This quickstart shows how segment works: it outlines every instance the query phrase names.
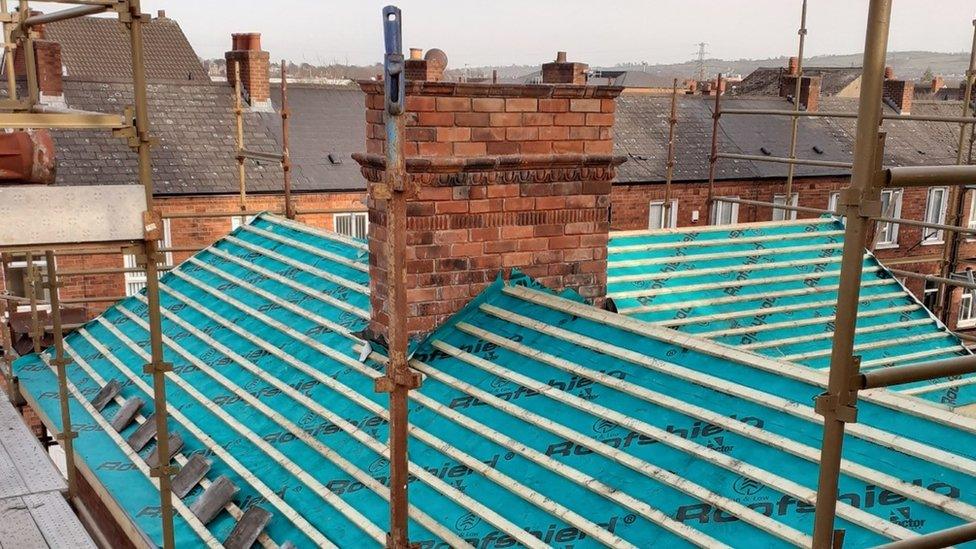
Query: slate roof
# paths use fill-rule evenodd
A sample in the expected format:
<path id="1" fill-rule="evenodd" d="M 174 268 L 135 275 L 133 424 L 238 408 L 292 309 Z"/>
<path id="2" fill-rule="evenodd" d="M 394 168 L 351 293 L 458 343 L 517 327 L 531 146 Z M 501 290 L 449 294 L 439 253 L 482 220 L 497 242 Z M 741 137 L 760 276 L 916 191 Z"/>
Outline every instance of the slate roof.
<path id="1" fill-rule="evenodd" d="M 821 76 L 821 90 L 824 96 L 833 96 L 842 92 L 849 86 L 860 78 L 862 72 L 860 67 L 803 67 L 803 76 Z M 778 96 L 780 88 L 780 77 L 784 72 L 784 68 L 778 67 L 760 67 L 748 75 L 740 82 L 735 85 L 737 94 L 748 95 L 765 95 Z"/>
<path id="2" fill-rule="evenodd" d="M 608 293 L 615 301 L 620 312 L 648 322 L 819 370 L 828 369 L 845 226 L 838 219 L 828 218 L 704 228 L 624 232 L 613 235 L 609 246 Z M 962 342 L 917 301 L 872 254 L 866 251 L 855 349 L 862 357 L 862 369 L 866 370 L 970 354 Z M 899 386 L 897 391 L 953 407 L 976 404 L 976 376 L 970 375 L 962 379 L 942 379 Z"/>
<path id="3" fill-rule="evenodd" d="M 153 136 L 159 138 L 159 145 L 152 148 L 154 189 L 158 195 L 185 194 L 233 193 L 238 192 L 233 89 L 225 85 L 213 83 L 191 83 L 153 82 L 148 85 L 150 125 Z M 56 185 L 72 185 L 137 184 L 138 157 L 124 141 L 103 130 L 52 130 L 57 151 L 58 171 Z M 133 103 L 131 83 L 64 80 L 64 93 L 68 107 L 85 110 L 118 113 Z M 247 187 L 249 192 L 280 191 L 282 184 L 281 167 L 276 163 L 247 161 Z M 260 120 L 252 113 L 245 116 L 245 142 L 248 149 L 275 153 L 279 148 Z"/>
<path id="4" fill-rule="evenodd" d="M 364 106 L 366 97 L 358 86 L 337 87 L 308 84 L 288 84 L 289 108 L 292 114 L 290 118 L 290 154 L 293 164 L 292 178 L 294 187 L 298 190 L 361 190 L 365 188 L 365 181 L 361 174 L 357 163 L 351 160 L 352 153 L 363 151 L 365 141 Z M 281 122 L 278 114 L 261 114 L 260 119 L 266 124 L 267 132 L 274 137 L 280 149 L 281 135 Z M 280 88 L 272 85 L 272 99 L 276 110 L 280 109 Z"/>
<path id="5" fill-rule="evenodd" d="M 114 17 L 82 17 L 52 23 L 45 25 L 47 39 L 59 42 L 62 47 L 62 60 L 66 75 L 74 79 L 102 81 L 131 81 L 131 63 L 129 35 L 124 26 Z M 165 80 L 209 82 L 209 77 L 180 27 L 174 20 L 166 18 L 153 18 L 144 28 L 144 43 L 146 54 L 146 73 L 149 80 Z"/>
<path id="6" fill-rule="evenodd" d="M 618 96 L 614 134 L 615 153 L 629 157 L 629 161 L 619 167 L 617 183 L 660 183 L 666 180 L 668 121 L 670 114 L 670 96 L 630 95 Z M 890 166 L 955 164 L 959 125 L 939 122 L 911 122 L 885 121 L 883 128 L 887 133 L 885 163 Z M 714 106 L 714 96 L 679 95 L 674 181 L 707 181 Z M 719 152 L 762 155 L 765 147 L 771 156 L 788 156 L 790 126 L 789 117 L 760 115 L 723 115 L 720 121 Z M 800 119 L 797 152 L 798 158 L 850 162 L 853 154 L 856 119 L 805 117 Z M 716 179 L 786 178 L 788 167 L 784 164 L 722 159 L 717 164 Z M 722 96 L 722 108 L 790 110 L 793 105 L 782 98 Z M 959 117 L 962 103 L 949 101 L 916 101 L 912 108 L 912 113 Z M 821 111 L 857 112 L 858 99 L 835 97 L 823 97 L 820 104 Z M 849 176 L 848 169 L 797 166 L 796 174 L 802 176 Z M 886 105 L 885 112 L 894 112 Z M 823 152 L 817 154 L 815 146 Z"/>
<path id="7" fill-rule="evenodd" d="M 411 396 L 411 538 L 423 546 L 634 547 L 706 545 L 777 546 L 810 544 L 821 426 L 810 402 L 826 386 L 824 373 L 590 307 L 572 293 L 555 295 L 518 274 L 512 284 L 497 282 L 417 347 L 410 363 L 427 378 Z M 355 332 L 364 327 L 369 304 L 364 244 L 264 214 L 161 278 L 166 358 L 175 364 L 168 386 L 172 429 L 186 441 L 178 462 L 198 453 L 214 462 L 206 482 L 225 476 L 238 486 L 231 513 L 258 506 L 272 513 L 262 544 L 381 546 L 387 529 L 386 397 L 373 391 L 385 361 L 380 350 L 365 354 Z M 859 422 L 848 427 L 837 517 L 849 545 L 861 547 L 976 520 L 976 421 L 921 400 L 881 390 L 862 391 Z M 151 414 L 151 390 L 142 369 L 148 346 L 143 295 L 126 299 L 66 338 L 69 387 L 79 455 L 133 521 L 158 543 L 159 519 L 148 511 L 158 500 L 144 460 L 154 444 L 136 454 L 125 444 L 135 425 L 117 433 L 108 424 L 123 400 L 138 396 L 148 402 L 141 414 Z M 56 380 L 47 355 L 23 357 L 13 365 L 29 400 L 50 426 L 58 427 Z M 188 511 L 202 490 L 198 487 L 176 505 L 177 546 L 216 545 L 236 522 L 228 512 L 204 526 Z M 121 395 L 100 413 L 88 401 L 112 379 L 121 383 Z"/>

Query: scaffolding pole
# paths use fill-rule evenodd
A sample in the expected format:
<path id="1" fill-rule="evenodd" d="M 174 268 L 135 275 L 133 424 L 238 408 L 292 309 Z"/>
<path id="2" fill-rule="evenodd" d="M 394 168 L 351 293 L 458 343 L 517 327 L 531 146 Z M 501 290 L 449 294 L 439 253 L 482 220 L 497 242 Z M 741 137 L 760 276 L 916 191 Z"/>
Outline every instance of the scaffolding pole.
<path id="1" fill-rule="evenodd" d="M 712 116 L 713 120 L 711 142 L 709 161 L 709 171 L 706 219 L 706 225 L 714 222 L 712 213 L 714 206 L 714 184 L 715 180 L 716 164 L 718 160 L 718 139 L 719 123 L 721 115 L 721 99 L 722 75 L 720 72 L 717 77 L 715 93 L 716 93 L 714 109 Z"/>
<path id="2" fill-rule="evenodd" d="M 240 63 L 235 60 L 233 69 L 235 78 L 234 83 L 234 102 L 235 124 L 235 134 L 237 149 L 237 154 L 236 158 L 238 165 L 239 195 L 239 208 L 242 212 L 247 210 L 246 195 L 245 143 L 244 139 L 243 108 L 241 96 L 240 71 Z"/>
<path id="3" fill-rule="evenodd" d="M 877 216 L 880 209 L 880 188 L 877 182 L 879 169 L 878 138 L 881 110 L 878 106 L 882 97 L 883 75 L 892 0 L 870 0 L 863 63 L 863 71 L 859 103 L 851 185 L 841 193 L 841 201 L 846 211 L 847 221 L 841 267 L 834 335 L 830 362 L 827 391 L 816 398 L 815 408 L 824 418 L 824 426 L 813 536 L 814 548 L 840 547 L 844 535 L 834 529 L 843 441 L 846 423 L 856 421 L 856 390 L 851 382 L 859 372 L 860 358 L 853 355 L 855 330 L 864 250 L 872 216 Z"/>
<path id="4" fill-rule="evenodd" d="M 77 472 L 73 439 L 77 437 L 77 432 L 73 431 L 70 411 L 66 369 L 71 360 L 66 357 L 64 352 L 63 331 L 59 298 L 59 287 L 54 252 L 48 249 L 45 253 L 47 264 L 47 286 L 50 296 L 51 309 L 50 313 L 53 324 L 53 344 L 55 351 L 54 359 L 50 361 L 56 368 L 57 372 L 60 410 L 61 418 L 61 429 L 55 436 L 65 453 L 65 464 L 69 499 L 73 498 L 78 495 L 77 489 Z M 43 333 L 44 329 L 36 325 L 34 329 Z"/>
<path id="5" fill-rule="evenodd" d="M 666 170 L 666 180 L 664 200 L 662 207 L 662 228 L 671 228 L 670 223 L 672 204 L 672 183 L 675 161 L 674 157 L 675 147 L 676 129 L 678 121 L 677 116 L 677 98 L 678 80 L 676 77 L 673 82 L 669 123 L 668 152 Z"/>
<path id="6" fill-rule="evenodd" d="M 28 296 L 30 307 L 31 327 L 30 334 L 33 344 L 33 349 L 34 353 L 41 353 L 41 341 L 42 333 L 39 329 L 39 318 L 37 288 L 37 275 L 32 252 L 27 252 L 25 256 Z"/>
<path id="7" fill-rule="evenodd" d="M 135 133 L 133 145 L 138 152 L 139 166 L 139 180 L 145 191 L 146 210 L 144 216 L 145 235 L 144 252 L 148 309 L 151 355 L 151 362 L 145 366 L 145 371 L 152 374 L 153 382 L 154 415 L 157 427 L 158 454 L 161 458 L 157 466 L 152 468 L 151 474 L 159 479 L 160 506 L 164 549 L 174 549 L 173 511 L 171 485 L 171 476 L 176 470 L 164 456 L 170 456 L 168 418 L 165 375 L 172 370 L 172 365 L 165 362 L 162 336 L 158 266 L 157 262 L 159 241 L 162 235 L 163 220 L 155 210 L 150 149 L 151 145 L 148 112 L 147 89 L 143 44 L 143 26 L 145 16 L 140 11 L 139 0 L 129 0 L 127 13 L 122 15 L 130 33 L 132 69 L 135 104 Z"/>
<path id="8" fill-rule="evenodd" d="M 295 208 L 292 202 L 291 175 L 291 171 L 292 167 L 290 158 L 289 139 L 289 124 L 290 112 L 288 106 L 287 83 L 287 71 L 286 62 L 283 58 L 281 61 L 280 76 L 281 103 L 280 110 L 282 134 L 282 140 L 281 163 L 283 174 L 284 207 L 285 215 L 288 219 L 294 220 L 296 216 Z"/>
<path id="9" fill-rule="evenodd" d="M 973 35 L 968 68 L 966 72 L 965 88 L 962 109 L 962 117 L 968 117 L 970 113 L 970 104 L 972 97 L 972 91 L 976 74 L 976 20 L 973 20 Z M 953 233 L 947 236 L 945 245 L 943 249 L 943 257 L 940 267 L 940 273 L 943 278 L 948 277 L 957 267 L 961 234 Z M 949 223 L 955 226 L 961 226 L 963 206 L 967 192 L 967 187 L 958 188 L 954 186 L 949 191 L 949 210 L 947 217 Z M 938 315 L 943 323 L 947 323 L 951 310 L 951 301 L 953 290 L 940 284 L 938 298 Z M 972 128 L 969 124 L 960 123 L 956 162 L 957 166 L 963 164 L 966 159 L 964 152 L 967 128 L 973 136 Z"/>
<path id="10" fill-rule="evenodd" d="M 795 113 L 800 111 L 800 97 L 802 86 L 803 67 L 805 38 L 807 34 L 806 22 L 807 10 L 807 0 L 803 0 L 801 11 L 801 21 L 800 28 L 798 32 L 799 38 L 795 91 L 793 100 Z M 799 124 L 799 117 L 791 117 L 791 134 L 789 148 L 789 159 L 795 159 Z M 795 164 L 791 163 L 788 166 L 788 171 L 785 191 L 786 195 L 786 203 L 790 204 L 795 170 Z"/>
<path id="11" fill-rule="evenodd" d="M 387 200 L 385 258 L 388 293 L 386 307 L 388 320 L 387 335 L 389 359 L 384 377 L 376 379 L 376 392 L 387 392 L 389 397 L 390 528 L 387 538 L 387 547 L 391 549 L 406 549 L 410 547 L 408 527 L 408 487 L 409 475 L 407 450 L 408 440 L 408 391 L 420 386 L 420 375 L 409 368 L 407 354 L 408 348 L 406 282 L 406 195 L 408 188 L 403 141 L 405 137 L 405 79 L 401 32 L 401 12 L 396 6 L 383 7 L 385 50 L 384 64 L 386 153 L 385 181 L 381 189 L 374 189 L 375 197 Z"/>

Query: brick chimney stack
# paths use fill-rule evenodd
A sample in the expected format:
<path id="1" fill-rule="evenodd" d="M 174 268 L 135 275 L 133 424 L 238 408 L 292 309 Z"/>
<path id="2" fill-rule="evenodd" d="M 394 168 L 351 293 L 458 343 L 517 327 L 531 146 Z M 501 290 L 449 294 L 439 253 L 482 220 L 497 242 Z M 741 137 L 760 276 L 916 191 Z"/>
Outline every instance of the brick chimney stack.
<path id="1" fill-rule="evenodd" d="M 799 62 L 798 57 L 793 56 L 789 58 L 788 62 L 787 71 L 787 76 L 797 76 L 799 73 Z"/>
<path id="2" fill-rule="evenodd" d="M 597 304 L 605 297 L 611 180 L 623 158 L 613 156 L 612 130 L 616 97 L 623 88 L 572 84 L 515 85 L 413 81 L 406 82 L 407 127 L 404 145 L 409 186 L 415 190 L 407 198 L 407 268 L 408 330 L 413 337 L 429 332 L 460 309 L 501 273 L 507 277 L 516 268 L 554 289 L 571 288 Z M 369 184 L 369 242 L 373 334 L 385 336 L 388 319 L 384 305 L 387 292 L 384 248 L 386 241 L 386 200 L 376 198 L 371 186 L 383 180 L 385 165 L 384 97 L 382 83 L 364 80 L 360 85 L 366 94 L 367 153 L 355 155 Z"/>
<path id="3" fill-rule="evenodd" d="M 542 64 L 542 82 L 554 84 L 567 84 L 584 85 L 587 81 L 587 72 L 589 68 L 587 64 L 567 61 L 567 54 L 563 51 L 557 52 L 556 61 Z"/>
<path id="4" fill-rule="evenodd" d="M 936 93 L 942 89 L 946 87 L 944 79 L 942 76 L 935 76 L 932 81 L 931 86 L 931 92 Z"/>
<path id="5" fill-rule="evenodd" d="M 267 112 L 272 112 L 273 108 L 270 98 L 270 91 L 269 70 L 270 56 L 269 52 L 261 50 L 261 33 L 233 33 L 232 38 L 232 50 L 225 53 L 227 80 L 230 86 L 235 86 L 235 64 L 239 65 L 239 70 L 243 94 L 252 111 Z"/>
<path id="6" fill-rule="evenodd" d="M 35 66 L 37 70 L 38 83 L 41 103 L 63 105 L 63 67 L 60 43 L 46 39 L 46 30 L 43 24 L 33 27 L 32 32 L 34 39 Z M 17 48 L 14 55 L 14 72 L 17 77 L 25 79 L 27 75 L 25 55 L 23 49 Z M 32 15 L 39 15 L 43 12 L 31 11 Z"/>
<path id="7" fill-rule="evenodd" d="M 897 112 L 905 115 L 910 114 L 914 95 L 914 82 L 905 80 L 896 80 L 894 76 L 894 72 L 892 67 L 886 65 L 884 73 L 885 80 L 883 86 L 883 101 Z"/>
<path id="8" fill-rule="evenodd" d="M 435 48 L 428 51 L 426 55 L 422 55 L 423 50 L 419 48 L 410 48 L 410 53 L 409 58 L 405 60 L 405 74 L 407 80 L 426 81 L 439 81 L 443 79 L 443 74 L 447 66 L 448 62 L 447 56 L 442 50 Z"/>

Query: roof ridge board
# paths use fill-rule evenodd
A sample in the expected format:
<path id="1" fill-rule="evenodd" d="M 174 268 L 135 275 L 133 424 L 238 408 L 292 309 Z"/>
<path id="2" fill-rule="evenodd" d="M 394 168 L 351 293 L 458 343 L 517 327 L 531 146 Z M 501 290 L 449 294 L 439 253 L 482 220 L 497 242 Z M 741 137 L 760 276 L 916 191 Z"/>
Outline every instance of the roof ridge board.
<path id="1" fill-rule="evenodd" d="M 280 331 L 287 334 L 296 341 L 300 341 L 362 373 L 370 377 L 380 377 L 380 373 L 370 369 L 358 361 L 336 351 L 315 340 L 248 306 L 244 308 L 234 305 L 251 316 L 259 319 L 263 323 Z M 507 531 L 511 536 L 519 538 L 521 542 L 530 545 L 534 543 L 521 528 L 482 505 L 478 504 L 482 511 L 477 513 L 486 520 Z M 385 409 L 337 380 L 325 383 L 331 387 L 336 383 L 346 388 L 343 394 L 359 405 L 383 417 L 388 415 Z M 450 492 L 453 498 L 457 498 L 459 492 L 436 477 L 427 474 L 425 482 L 429 486 L 445 495 Z M 431 448 L 443 455 L 449 455 L 447 443 L 441 444 L 432 444 Z M 221 319 L 211 317 L 232 330 L 241 329 Z M 274 354 L 284 352 L 270 344 L 265 349 Z M 414 464 L 411 468 L 413 474 L 420 476 L 418 471 L 422 469 L 418 464 Z M 294 362 L 303 362 L 294 357 L 286 354 L 287 362 L 291 362 L 294 368 Z M 495 474 L 490 471 L 484 470 L 485 475 L 489 477 L 489 481 L 497 483 L 497 479 L 490 479 Z M 429 436 L 415 428 L 414 436 L 422 438 Z M 469 460 L 468 466 L 476 470 L 481 468 Z M 250 334 L 255 341 L 265 341 L 262 337 Z M 317 380 L 332 379 L 327 376 L 315 375 Z M 507 487 L 502 484 L 498 484 L 499 488 L 511 491 L 511 487 Z M 185 302 L 194 301 L 188 298 L 180 299 Z M 369 442 L 379 444 L 379 440 L 374 440 Z M 226 302 L 236 301 L 229 297 Z M 525 495 L 511 492 L 521 497 Z M 167 289 L 171 294 L 173 289 Z"/>
<path id="2" fill-rule="evenodd" d="M 600 404 L 586 400 L 563 389 L 549 385 L 456 348 L 462 354 L 456 355 L 435 341 L 435 346 L 470 365 L 535 391 L 570 407 L 607 420 L 633 431 L 658 440 L 668 446 L 712 465 L 763 483 L 779 492 L 811 504 L 815 502 L 817 492 L 792 480 L 765 470 L 760 467 L 725 454 Z M 845 502 L 839 502 L 838 515 L 869 530 L 894 539 L 902 539 L 915 534 L 900 526 L 891 529 L 889 521 L 856 508 Z M 752 511 L 763 519 L 754 519 L 759 523 L 765 523 L 766 515 Z M 783 538 L 796 542 L 796 533 Z M 775 520 L 776 525 L 789 526 Z M 740 515 L 740 520 L 747 520 Z"/>
<path id="3" fill-rule="evenodd" d="M 71 380 L 67 378 L 66 383 L 69 394 L 84 408 L 87 413 L 115 443 L 117 447 L 123 451 L 137 469 L 145 475 L 158 490 L 158 480 L 150 474 L 149 467 L 139 454 L 124 441 L 119 433 L 112 429 L 108 421 L 95 409 L 84 395 Z M 216 540 L 211 532 L 193 515 L 182 501 L 177 498 L 173 503 L 174 507 L 178 514 L 194 532 L 204 544 L 211 548 L 221 547 L 220 543 Z M 39 358 L 53 373 L 57 370 L 51 365 L 46 354 L 42 353 Z"/>
<path id="4" fill-rule="evenodd" d="M 381 483 L 347 459 L 339 452 L 320 441 L 286 417 L 276 412 L 258 398 L 253 396 L 233 381 L 227 378 L 206 364 L 183 346 L 167 337 L 166 345 L 191 362 L 212 379 L 260 410 L 273 421 L 315 450 L 321 455 L 381 497 L 388 500 L 388 489 Z M 262 370 L 254 363 L 218 342 L 210 336 L 198 331 L 191 325 L 169 311 L 164 311 L 164 315 L 196 338 L 210 341 L 211 348 L 222 347 L 220 352 L 254 375 L 264 383 L 275 388 L 306 407 L 313 410 L 323 418 L 334 423 L 343 421 L 338 415 L 332 414 L 296 389 L 275 376 L 258 373 Z M 426 529 L 438 536 L 447 532 L 438 533 L 437 523 L 426 514 L 411 506 L 410 516 Z M 130 312 L 126 315 L 138 323 L 137 316 Z M 451 538 L 452 543 L 456 543 L 459 539 Z M 140 324 L 145 332 L 144 322 Z M 381 492 L 386 489 L 386 496 Z"/>
<path id="5" fill-rule="evenodd" d="M 508 294 L 599 323 L 610 325 L 635 334 L 656 339 L 711 355 L 728 359 L 739 364 L 798 381 L 826 388 L 827 373 L 802 366 L 724 345 L 686 333 L 654 325 L 636 318 L 613 313 L 523 287 L 505 286 L 502 291 Z M 907 412 L 916 417 L 960 429 L 976 435 L 976 419 L 962 416 L 919 399 L 897 395 L 883 389 L 870 389 L 861 392 L 862 399 L 866 402 Z"/>
<path id="6" fill-rule="evenodd" d="M 518 355 L 599 383 L 603 386 L 629 394 L 638 399 L 723 428 L 746 438 L 775 447 L 784 452 L 812 462 L 819 462 L 819 449 L 784 435 L 730 418 L 710 409 L 683 401 L 668 393 L 662 392 L 597 371 L 582 365 L 498 336 L 493 337 L 490 331 L 464 323 L 458 326 L 462 331 L 509 349 Z M 655 360 L 634 351 L 617 347 L 585 335 L 549 325 L 547 330 L 536 325 L 547 323 L 488 304 L 480 307 L 487 313 L 501 320 L 539 331 L 548 336 L 577 344 L 596 353 L 607 353 L 638 368 L 647 368 L 663 373 L 691 386 L 704 385 L 731 397 L 786 413 L 815 425 L 819 423 L 812 407 L 777 397 L 759 390 L 699 373 L 691 374 L 688 369 L 670 363 L 671 368 L 653 366 Z M 931 506 L 935 509 L 944 509 L 944 503 L 954 504 L 942 494 L 935 498 L 907 482 L 882 471 L 874 469 L 880 476 L 870 474 L 868 465 L 845 459 L 844 474 L 888 489 Z M 955 509 L 963 519 L 976 511 L 976 506 L 965 504 Z M 912 454 L 917 459 L 931 459 L 925 447 Z M 976 461 L 969 460 L 971 472 L 976 472 Z M 888 447 L 888 450 L 905 453 L 904 449 Z M 675 372 L 685 369 L 684 376 Z M 807 413 L 800 414 L 798 406 Z M 777 400 L 783 401 L 772 405 Z"/>
<path id="7" fill-rule="evenodd" d="M 314 534 L 310 535 L 309 530 L 316 531 L 305 519 L 296 520 L 289 511 L 292 507 L 277 496 L 271 488 L 249 470 L 228 451 L 221 446 L 203 429 L 178 409 L 170 409 L 170 415 L 177 423 L 205 447 L 213 449 L 214 453 L 226 466 L 237 474 L 270 504 L 293 522 L 297 528 L 312 539 L 317 539 Z M 147 382 L 139 377 L 136 372 L 127 369 L 116 356 L 85 328 L 78 332 L 88 344 L 100 352 L 101 356 L 108 360 L 141 391 L 148 397 L 148 402 L 153 403 L 152 389 Z M 97 370 L 76 353 L 72 353 L 78 363 L 90 376 L 98 377 Z M 100 327 L 111 323 L 99 317 Z M 120 312 L 127 309 L 120 307 Z M 66 348 L 72 347 L 66 344 Z"/>

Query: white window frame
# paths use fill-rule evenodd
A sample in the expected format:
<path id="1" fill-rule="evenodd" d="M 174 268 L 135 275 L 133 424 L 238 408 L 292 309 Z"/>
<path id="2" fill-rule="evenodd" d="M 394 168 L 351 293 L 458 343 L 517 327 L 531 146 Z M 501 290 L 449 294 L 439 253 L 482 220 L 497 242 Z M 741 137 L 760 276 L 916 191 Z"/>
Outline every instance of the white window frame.
<path id="1" fill-rule="evenodd" d="M 841 191 L 831 191 L 828 196 L 827 210 L 834 212 L 837 212 L 837 216 L 846 227 L 846 216 L 842 215 L 840 211 L 840 199 Z"/>
<path id="2" fill-rule="evenodd" d="M 734 225 L 738 223 L 738 218 L 739 204 L 732 202 L 726 202 L 716 198 L 712 205 L 711 218 L 711 225 L 719 226 L 722 225 Z M 727 206 L 729 209 L 729 217 L 730 221 L 727 223 L 722 223 L 719 215 Z M 739 199 L 739 196 L 732 196 L 731 198 Z"/>
<path id="3" fill-rule="evenodd" d="M 882 217 L 900 218 L 901 214 L 903 194 L 903 189 L 885 189 L 881 191 L 882 207 Z M 899 224 L 890 222 L 879 222 L 877 225 L 875 247 L 881 249 L 898 247 L 898 240 Z M 892 204 L 891 200 L 894 200 L 893 207 L 889 208 L 884 207 L 884 197 L 889 196 L 889 204 Z"/>
<path id="4" fill-rule="evenodd" d="M 928 296 L 933 295 L 938 296 L 939 291 L 939 287 L 938 283 L 925 280 L 923 283 L 922 303 L 931 311 L 933 308 L 928 307 Z M 937 302 L 932 305 L 934 306 L 937 305 Z"/>
<path id="5" fill-rule="evenodd" d="M 797 217 L 797 211 L 778 208 L 773 208 L 772 213 L 772 221 L 776 221 L 795 220 Z M 785 205 L 795 207 L 798 205 L 798 193 L 791 193 L 789 202 L 787 205 L 787 198 L 785 194 L 775 194 L 772 201 L 774 204 L 781 205 Z"/>
<path id="6" fill-rule="evenodd" d="M 131 296 L 137 294 L 146 286 L 147 278 L 145 271 L 125 272 L 124 274 L 126 295 Z M 161 247 L 168 248 L 172 247 L 171 224 L 171 219 L 163 219 L 163 236 Z M 123 255 L 123 263 L 125 268 L 134 268 L 138 267 L 135 255 L 129 254 Z M 172 264 L 173 260 L 172 252 L 165 252 L 164 259 L 164 264 Z"/>
<path id="7" fill-rule="evenodd" d="M 344 212 L 334 214 L 333 219 L 333 224 L 334 232 L 350 237 L 364 239 L 368 236 L 369 224 L 367 212 Z M 340 226 L 344 220 L 348 220 L 349 231 L 340 230 Z M 361 218 L 363 228 L 362 235 L 357 234 L 356 228 Z"/>
<path id="8" fill-rule="evenodd" d="M 968 216 L 967 228 L 972 230 L 976 230 L 976 193 L 971 193 L 969 217 Z M 968 234 L 967 233 L 966 238 L 968 241 L 976 240 L 976 235 Z"/>
<path id="9" fill-rule="evenodd" d="M 231 224 L 231 231 L 234 231 L 242 225 L 249 223 L 255 218 L 252 214 L 247 216 L 234 216 L 230 218 Z"/>
<path id="10" fill-rule="evenodd" d="M 945 224 L 948 202 L 948 187 L 932 187 L 928 189 L 925 212 L 923 220 L 928 223 Z M 935 229 L 927 227 L 922 227 L 922 245 L 933 245 L 944 244 L 944 231 L 940 229 Z M 939 201 L 938 210 L 934 209 L 933 205 L 934 199 Z M 936 195 L 942 198 L 936 199 Z"/>
<path id="11" fill-rule="evenodd" d="M 957 327 L 971 327 L 976 326 L 976 310 L 973 309 L 976 304 L 976 299 L 974 299 L 975 290 L 964 290 L 960 299 L 959 311 L 958 314 Z"/>
<path id="12" fill-rule="evenodd" d="M 35 297 L 38 301 L 37 306 L 37 310 L 42 311 L 50 311 L 51 309 L 49 302 L 49 291 L 44 281 L 47 274 L 47 263 L 46 259 L 43 255 L 40 257 L 35 257 L 32 261 L 33 266 L 38 270 L 38 274 L 42 277 L 41 282 L 41 292 Z M 24 277 L 25 288 L 22 297 L 27 298 L 29 293 L 26 288 L 27 280 L 26 282 L 27 275 L 26 271 L 27 265 L 26 257 L 24 260 L 10 261 L 7 265 L 7 271 L 18 271 L 19 275 Z M 12 309 L 18 312 L 25 312 L 30 310 L 30 304 L 16 304 Z M 5 286 L 6 290 L 11 292 L 11 286 Z"/>
<path id="13" fill-rule="evenodd" d="M 664 224 L 664 207 L 665 203 L 662 199 L 649 202 L 648 228 L 652 230 L 656 229 L 675 228 L 677 224 L 678 201 L 671 199 L 667 224 Z M 654 208 L 660 208 L 660 212 L 657 216 L 659 220 L 658 226 L 655 226 L 654 219 Z"/>

